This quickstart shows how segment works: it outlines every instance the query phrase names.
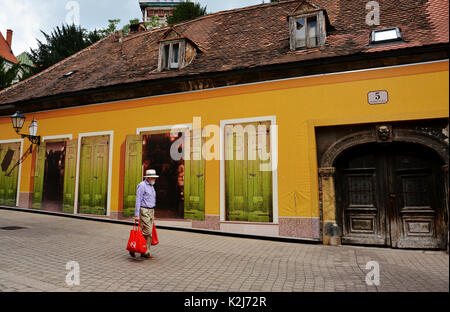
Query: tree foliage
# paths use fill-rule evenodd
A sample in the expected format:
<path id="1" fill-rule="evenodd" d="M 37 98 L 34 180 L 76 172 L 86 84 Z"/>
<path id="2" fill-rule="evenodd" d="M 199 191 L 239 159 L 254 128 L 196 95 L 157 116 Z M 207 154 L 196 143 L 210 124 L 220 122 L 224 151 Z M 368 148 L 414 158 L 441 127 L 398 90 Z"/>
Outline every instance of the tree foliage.
<path id="1" fill-rule="evenodd" d="M 176 6 L 173 12 L 173 15 L 168 17 L 168 24 L 170 25 L 184 21 L 191 20 L 204 15 L 206 14 L 206 6 L 204 7 L 200 7 L 202 6 L 198 3 L 188 2 L 182 2 Z"/>
<path id="2" fill-rule="evenodd" d="M 74 25 L 67 25 L 57 26 L 49 35 L 41 30 L 46 42 L 37 41 L 39 46 L 35 49 L 31 49 L 30 53 L 27 53 L 29 57 L 35 66 L 31 68 L 26 77 L 36 74 L 44 70 L 87 47 L 111 34 L 119 30 L 118 26 L 121 19 L 110 19 L 106 28 L 97 29 L 90 31 Z M 159 18 L 155 17 L 151 22 L 146 22 L 145 26 L 150 29 L 160 26 Z M 139 23 L 139 19 L 133 19 L 126 25 L 121 29 L 125 36 L 129 33 L 130 24 Z"/>
<path id="3" fill-rule="evenodd" d="M 0 90 L 4 89 L 10 86 L 15 82 L 18 81 L 18 75 L 21 68 L 22 67 L 18 64 L 13 64 L 11 68 L 6 69 L 6 61 L 2 58 L 0 56 Z"/>
<path id="4" fill-rule="evenodd" d="M 37 39 L 38 47 L 37 49 L 31 49 L 31 52 L 27 54 L 31 60 L 35 65 L 32 69 L 32 74 L 36 74 L 83 49 L 97 41 L 101 38 L 103 34 L 97 31 L 92 32 L 88 32 L 79 26 L 71 25 L 62 25 L 61 27 L 57 26 L 49 35 L 41 30 L 46 42 L 44 43 Z"/>

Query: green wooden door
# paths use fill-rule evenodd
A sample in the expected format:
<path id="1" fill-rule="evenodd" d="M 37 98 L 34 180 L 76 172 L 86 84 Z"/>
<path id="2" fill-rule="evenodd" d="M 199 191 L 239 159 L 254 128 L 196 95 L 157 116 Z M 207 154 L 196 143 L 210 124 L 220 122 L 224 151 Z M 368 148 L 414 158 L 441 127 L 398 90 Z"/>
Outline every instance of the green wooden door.
<path id="1" fill-rule="evenodd" d="M 138 184 L 143 180 L 142 173 L 142 159 L 143 147 L 142 140 L 141 136 L 137 135 L 129 135 L 126 139 L 125 171 L 124 182 L 124 194 L 123 213 L 124 217 L 134 217 L 135 212 L 136 192 Z"/>
<path id="2" fill-rule="evenodd" d="M 265 222 L 269 222 L 273 221 L 272 210 L 272 172 L 261 170 L 263 164 L 270 164 L 270 159 L 261 159 L 260 155 L 265 155 L 259 152 L 264 149 L 268 155 L 270 152 L 270 122 L 258 122 L 235 125 L 227 125 L 225 128 L 225 170 L 226 206 L 227 220 L 232 221 Z"/>
<path id="3" fill-rule="evenodd" d="M 19 161 L 20 157 L 20 142 L 16 143 L 12 143 L 0 144 L 0 162 L 2 165 L 4 160 L 5 161 L 5 166 L 0 168 L 0 205 L 7 206 L 16 206 L 17 201 L 18 175 L 18 171 L 19 166 L 16 166 L 14 170 L 7 176 L 9 172 L 15 165 Z M 6 166 L 8 162 L 10 165 Z M 5 160 L 5 157 L 9 158 Z"/>
<path id="4" fill-rule="evenodd" d="M 106 215 L 107 209 L 108 181 L 109 149 L 109 135 L 104 135 L 106 136 L 83 137 L 81 141 L 80 175 L 79 196 L 79 213 L 85 214 Z"/>
<path id="5" fill-rule="evenodd" d="M 78 145 L 77 140 L 71 140 L 66 142 L 66 150 L 64 170 L 64 177 L 63 200 L 63 212 L 68 213 L 73 213 L 74 211 L 75 182 L 77 161 L 77 147 Z"/>
<path id="6" fill-rule="evenodd" d="M 46 154 L 46 145 L 44 141 L 42 144 L 37 147 L 35 168 L 34 181 L 32 208 L 40 210 L 42 209 L 42 205 L 44 185 L 45 168 Z"/>
<path id="7" fill-rule="evenodd" d="M 184 213 L 185 219 L 198 220 L 205 220 L 205 171 L 204 160 L 202 154 L 202 139 L 201 135 L 194 135 L 191 131 L 186 137 L 186 144 L 190 144 L 189 154 L 190 153 L 189 160 L 185 159 L 185 172 L 184 199 L 185 197 L 184 206 L 185 206 Z"/>

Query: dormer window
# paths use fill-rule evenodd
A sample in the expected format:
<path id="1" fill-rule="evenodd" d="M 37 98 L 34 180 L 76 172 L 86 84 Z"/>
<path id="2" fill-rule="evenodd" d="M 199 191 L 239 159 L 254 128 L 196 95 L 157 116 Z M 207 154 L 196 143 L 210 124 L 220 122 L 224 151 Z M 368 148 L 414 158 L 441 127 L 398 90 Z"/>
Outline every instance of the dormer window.
<path id="1" fill-rule="evenodd" d="M 326 40 L 326 24 L 323 10 L 317 6 L 309 3 L 307 1 L 303 1 L 289 17 L 290 27 L 290 34 L 291 50 L 305 49 L 319 46 L 324 44 Z"/>
<path id="2" fill-rule="evenodd" d="M 159 42 L 160 46 L 159 54 L 158 71 L 172 70 L 177 69 L 182 69 L 192 63 L 195 58 L 199 52 L 201 52 L 193 42 L 187 38 L 182 36 L 172 28 L 167 32 L 166 32 Z"/>

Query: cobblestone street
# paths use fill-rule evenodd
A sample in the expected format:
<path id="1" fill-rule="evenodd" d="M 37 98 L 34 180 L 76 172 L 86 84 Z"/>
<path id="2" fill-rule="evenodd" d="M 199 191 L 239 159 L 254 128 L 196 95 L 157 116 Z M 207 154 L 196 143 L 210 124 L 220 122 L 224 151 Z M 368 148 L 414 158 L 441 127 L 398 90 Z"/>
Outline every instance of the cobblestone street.
<path id="1" fill-rule="evenodd" d="M 217 292 L 301 292 L 305 291 L 334 292 L 449 291 L 449 257 L 445 252 L 437 251 L 395 250 L 384 248 L 343 246 L 339 247 L 259 240 L 158 229 L 160 245 L 152 248 L 153 260 L 132 259 L 125 249 L 131 226 L 6 210 L 0 210 L 0 227 L 23 227 L 15 230 L 0 229 L 0 291 L 7 292 L 43 291 L 110 292 Z M 71 261 L 79 262 L 80 269 L 80 285 L 71 287 L 66 284 L 66 264 Z M 367 286 L 365 277 L 369 271 L 365 265 L 370 261 L 378 261 L 380 268 L 380 286 Z"/>

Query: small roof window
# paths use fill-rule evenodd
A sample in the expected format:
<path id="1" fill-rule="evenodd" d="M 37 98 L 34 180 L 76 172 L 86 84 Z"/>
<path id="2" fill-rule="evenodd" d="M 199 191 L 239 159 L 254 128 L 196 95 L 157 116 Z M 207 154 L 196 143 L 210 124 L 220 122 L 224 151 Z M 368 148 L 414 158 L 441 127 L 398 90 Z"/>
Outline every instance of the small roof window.
<path id="1" fill-rule="evenodd" d="M 325 44 L 326 40 L 326 20 L 325 11 L 319 7 L 306 1 L 301 1 L 294 11 L 287 16 L 290 24 L 290 47 L 292 51 L 320 46 Z"/>
<path id="2" fill-rule="evenodd" d="M 401 41 L 403 40 L 401 30 L 397 27 L 393 28 L 383 29 L 376 30 L 373 30 L 371 34 L 371 44 L 383 43 L 390 42 Z"/>

